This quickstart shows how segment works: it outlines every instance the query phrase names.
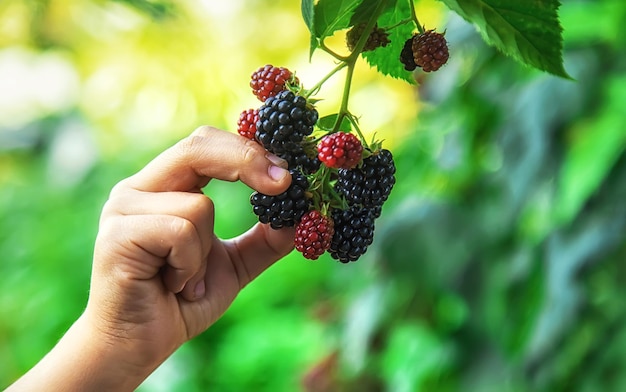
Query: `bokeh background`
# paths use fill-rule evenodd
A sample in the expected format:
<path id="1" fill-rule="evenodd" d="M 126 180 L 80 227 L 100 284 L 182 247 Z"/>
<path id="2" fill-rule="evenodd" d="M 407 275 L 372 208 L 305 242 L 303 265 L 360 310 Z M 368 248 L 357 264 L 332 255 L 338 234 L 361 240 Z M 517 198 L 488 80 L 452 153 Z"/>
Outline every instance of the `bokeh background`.
<path id="1" fill-rule="evenodd" d="M 526 68 L 489 48 L 471 26 L 433 0 L 416 1 L 419 20 L 429 28 L 446 29 L 452 60 L 432 76 L 416 73 L 417 85 L 382 77 L 360 62 L 350 105 L 368 135 L 379 134 L 396 157 L 398 182 L 377 224 L 375 243 L 359 262 L 344 266 L 325 256 L 314 263 L 294 252 L 246 288 L 225 316 L 205 333 L 185 345 L 138 389 L 142 391 L 602 391 L 626 391 L 626 305 L 624 299 L 626 240 L 626 5 L 622 0 L 563 0 L 560 15 L 564 29 L 565 67 L 575 81 L 561 79 Z M 2 0 L 0 12 L 0 388 L 7 386 L 41 358 L 80 314 L 87 300 L 92 251 L 100 210 L 112 186 L 198 126 L 206 123 L 234 131 L 240 111 L 259 105 L 248 86 L 250 73 L 267 63 L 289 67 L 310 87 L 334 66 L 323 52 L 308 58 L 308 32 L 300 16 L 299 2 L 292 0 L 170 1 L 166 0 Z M 251 191 L 243 184 L 212 182 L 206 190 L 215 201 L 217 235 L 234 237 L 256 222 L 247 200 Z M 318 95 L 321 115 L 337 109 L 343 80 L 335 76 Z M 330 43 L 342 51 L 343 37 L 339 33 Z"/>

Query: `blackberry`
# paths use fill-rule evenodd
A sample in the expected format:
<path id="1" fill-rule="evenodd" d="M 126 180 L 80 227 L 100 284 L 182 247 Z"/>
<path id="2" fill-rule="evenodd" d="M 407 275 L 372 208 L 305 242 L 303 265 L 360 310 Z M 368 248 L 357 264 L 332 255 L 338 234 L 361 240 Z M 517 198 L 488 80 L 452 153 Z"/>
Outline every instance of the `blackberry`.
<path id="1" fill-rule="evenodd" d="M 334 225 L 331 218 L 324 215 L 318 210 L 312 210 L 305 214 L 297 225 L 294 242 L 296 250 L 302 253 L 305 258 L 315 260 L 325 252 L 329 248 L 334 232 Z"/>
<path id="2" fill-rule="evenodd" d="M 428 30 L 423 33 L 415 35 L 412 42 L 412 48 L 415 64 L 423 69 L 424 72 L 436 71 L 448 61 L 449 53 L 446 40 L 443 34 L 438 33 L 433 30 Z"/>
<path id="3" fill-rule="evenodd" d="M 268 64 L 254 72 L 251 76 L 250 86 L 254 95 L 260 100 L 264 102 L 270 97 L 277 95 L 278 93 L 287 89 L 287 83 L 297 85 L 299 82 L 292 72 L 286 68 L 282 67 L 276 67 Z"/>
<path id="4" fill-rule="evenodd" d="M 380 151 L 364 159 L 362 164 L 353 169 L 340 169 L 338 172 L 338 180 L 335 186 L 338 193 L 344 196 L 349 205 L 361 205 L 366 208 L 373 208 L 381 206 L 387 199 L 395 183 L 395 173 L 396 169 L 391 152 L 385 149 L 381 149 Z"/>
<path id="5" fill-rule="evenodd" d="M 258 120 L 258 109 L 248 109 L 241 112 L 240 116 L 237 122 L 237 130 L 240 135 L 249 139 L 254 140 L 256 131 L 256 123 Z"/>
<path id="6" fill-rule="evenodd" d="M 334 222 L 334 233 L 328 251 L 333 258 L 343 263 L 355 261 L 362 255 L 366 253 L 368 246 L 372 244 L 374 235 L 375 223 L 375 210 L 353 206 L 346 210 L 335 209 L 331 215 Z"/>
<path id="7" fill-rule="evenodd" d="M 290 169 L 297 169 L 301 170 L 304 174 L 311 174 L 317 171 L 321 167 L 321 162 L 316 155 L 308 154 L 302 146 L 298 146 L 294 151 L 290 151 L 278 155 L 283 159 L 286 160 Z"/>
<path id="8" fill-rule="evenodd" d="M 259 109 L 259 120 L 257 121 L 255 138 L 269 151 L 279 156 L 282 154 L 290 152 L 297 152 L 304 137 L 312 133 L 314 126 L 318 119 L 318 114 L 317 110 L 308 104 L 305 98 L 290 91 L 282 91 L 275 96 L 268 98 L 265 102 Z"/>
<path id="9" fill-rule="evenodd" d="M 390 42 L 387 31 L 375 25 L 371 31 L 361 52 L 372 51 L 379 47 L 386 47 Z M 346 44 L 350 51 L 353 51 L 359 39 L 364 32 L 366 26 L 364 23 L 353 26 L 346 34 Z"/>
<path id="10" fill-rule="evenodd" d="M 353 133 L 337 132 L 325 136 L 321 139 L 317 147 L 319 160 L 323 162 L 327 167 L 334 168 L 340 168 L 349 169 L 353 168 L 360 162 L 363 149 L 362 145 L 358 138 Z"/>
<path id="11" fill-rule="evenodd" d="M 292 183 L 286 191 L 278 195 L 272 196 L 256 192 L 251 195 L 250 202 L 253 206 L 253 211 L 261 223 L 268 224 L 274 229 L 294 226 L 309 209 L 311 203 L 306 194 L 309 184 L 307 179 L 300 171 L 294 170 L 290 170 L 292 177 Z"/>
<path id="12" fill-rule="evenodd" d="M 413 71 L 417 68 L 417 64 L 415 63 L 412 46 L 413 44 L 413 37 L 406 40 L 400 55 L 400 60 L 403 65 L 405 70 L 409 71 Z"/>

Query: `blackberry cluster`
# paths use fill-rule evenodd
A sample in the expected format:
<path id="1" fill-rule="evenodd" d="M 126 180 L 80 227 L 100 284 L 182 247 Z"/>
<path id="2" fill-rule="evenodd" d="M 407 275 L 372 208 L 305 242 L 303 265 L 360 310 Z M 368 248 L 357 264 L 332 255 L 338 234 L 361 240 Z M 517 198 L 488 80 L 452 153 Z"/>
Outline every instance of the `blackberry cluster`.
<path id="1" fill-rule="evenodd" d="M 253 211 L 261 223 L 269 224 L 274 229 L 278 229 L 284 227 L 293 227 L 299 222 L 304 214 L 308 212 L 311 204 L 310 200 L 306 194 L 309 186 L 309 182 L 304 174 L 297 170 L 290 170 L 292 178 L 292 183 L 286 191 L 278 195 L 273 196 L 255 192 L 250 196 L 250 202 L 253 207 Z"/>
<path id="2" fill-rule="evenodd" d="M 340 169 L 338 173 L 338 180 L 335 187 L 339 194 L 343 195 L 347 201 L 349 205 L 358 205 L 368 208 L 372 208 L 381 207 L 388 197 L 395 183 L 395 173 L 396 169 L 391 152 L 385 149 L 381 149 L 380 151 L 364 159 L 362 165 L 350 170 L 346 169 Z"/>
<path id="3" fill-rule="evenodd" d="M 275 96 L 268 98 L 259 109 L 255 138 L 260 143 L 269 151 L 277 155 L 298 152 L 302 149 L 301 143 L 305 137 L 311 134 L 318 119 L 318 113 L 316 109 L 308 105 L 306 98 L 287 90 L 279 93 Z"/>
<path id="4" fill-rule="evenodd" d="M 386 47 L 391 41 L 389 40 L 388 33 L 383 29 L 375 25 L 370 33 L 364 46 L 361 52 L 372 51 L 379 47 Z M 346 44 L 350 51 L 353 51 L 359 39 L 364 32 L 366 25 L 364 24 L 359 24 L 351 28 L 346 35 Z"/>
<path id="5" fill-rule="evenodd" d="M 375 219 L 378 218 L 376 209 L 359 208 L 358 206 L 353 206 L 346 210 L 336 209 L 332 214 L 332 219 L 334 223 L 334 234 L 328 251 L 333 258 L 343 263 L 356 261 L 359 257 L 366 253 L 368 246 L 372 244 L 374 235 L 375 223 Z M 378 216 L 380 213 L 380 209 L 378 209 Z"/>
<path id="6" fill-rule="evenodd" d="M 306 95 L 300 95 L 303 90 L 289 70 L 268 65 L 253 74 L 251 84 L 254 94 L 261 99 L 265 97 L 263 104 L 257 109 L 244 110 L 240 115 L 237 124 L 238 134 L 256 141 L 268 151 L 286 160 L 293 180 L 286 191 L 274 196 L 255 192 L 249 197 L 254 213 L 262 224 L 269 224 L 272 229 L 295 227 L 294 247 L 307 259 L 315 260 L 325 252 L 343 263 L 354 261 L 364 254 L 373 240 L 374 222 L 381 214 L 382 205 L 388 197 L 395 182 L 395 166 L 390 152 L 381 148 L 380 141 L 369 146 L 354 134 L 316 126 L 319 116 L 317 111 Z M 386 46 L 388 40 L 383 30 L 375 28 L 369 36 L 368 45 Z M 361 33 L 352 35 L 357 40 Z"/>

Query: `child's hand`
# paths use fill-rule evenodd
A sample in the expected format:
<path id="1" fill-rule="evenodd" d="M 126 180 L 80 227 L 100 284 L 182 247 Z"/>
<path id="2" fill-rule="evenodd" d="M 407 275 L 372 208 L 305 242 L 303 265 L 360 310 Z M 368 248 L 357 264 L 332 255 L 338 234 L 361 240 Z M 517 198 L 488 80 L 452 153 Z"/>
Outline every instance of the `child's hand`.
<path id="1" fill-rule="evenodd" d="M 190 136 L 161 154 L 139 172 L 115 186 L 103 210 L 95 248 L 90 295 L 86 310 L 52 351 L 9 390 L 132 390 L 182 344 L 205 330 L 221 316 L 244 286 L 292 249 L 294 231 L 289 229 L 273 230 L 267 225 L 258 224 L 237 238 L 224 241 L 217 238 L 213 232 L 214 213 L 229 215 L 229 211 L 215 211 L 212 201 L 200 191 L 212 179 L 231 181 L 241 180 L 255 190 L 268 194 L 277 194 L 286 190 L 292 180 L 283 160 L 268 155 L 260 145 L 235 134 L 208 127 L 201 127 Z"/>
<path id="2" fill-rule="evenodd" d="M 275 164 L 285 164 L 273 156 L 273 162 L 266 157 L 266 152 L 260 145 L 234 134 L 203 126 L 188 137 L 160 155 L 139 172 L 115 186 L 103 211 L 95 249 L 91 294 L 86 316 L 114 340 L 122 338 L 135 342 L 133 350 L 140 358 L 149 358 L 160 363 L 184 342 L 202 332 L 222 315 L 242 288 L 264 270 L 292 249 L 293 230 L 270 230 L 268 226 L 258 224 L 240 237 L 227 241 L 216 238 L 213 231 L 214 203 L 200 191 L 212 179 L 231 181 L 241 180 L 254 189 L 267 194 L 278 194 L 289 186 L 291 179 L 289 172 Z M 228 215 L 230 211 L 216 211 Z"/>

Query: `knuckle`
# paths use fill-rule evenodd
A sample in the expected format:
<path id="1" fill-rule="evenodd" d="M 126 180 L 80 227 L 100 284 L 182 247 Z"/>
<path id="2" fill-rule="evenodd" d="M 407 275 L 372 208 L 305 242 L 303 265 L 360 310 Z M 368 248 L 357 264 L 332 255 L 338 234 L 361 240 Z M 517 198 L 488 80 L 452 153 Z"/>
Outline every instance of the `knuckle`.
<path id="1" fill-rule="evenodd" d="M 129 178 L 127 178 L 120 181 L 113 186 L 109 194 L 109 199 L 112 199 L 117 197 L 126 192 L 130 188 L 129 183 Z"/>
<path id="2" fill-rule="evenodd" d="M 180 141 L 177 146 L 180 155 L 186 157 L 190 156 L 194 156 L 194 154 L 198 149 L 204 142 L 205 138 L 204 136 L 193 134 L 185 138 Z"/>
<path id="3" fill-rule="evenodd" d="M 176 242 L 180 243 L 189 244 L 195 241 L 197 236 L 195 227 L 189 220 L 181 218 L 171 219 L 170 226 L 170 230 Z"/>
<path id="4" fill-rule="evenodd" d="M 250 164 L 260 155 L 258 154 L 263 154 L 261 147 L 256 141 L 247 138 L 242 146 L 242 163 L 246 165 Z"/>
<path id="5" fill-rule="evenodd" d="M 203 194 L 199 194 L 194 196 L 189 203 L 189 207 L 194 213 L 203 217 L 211 215 L 214 213 L 214 204 L 212 200 L 208 197 Z"/>
<path id="6" fill-rule="evenodd" d="M 202 125 L 195 129 L 190 135 L 191 136 L 209 137 L 212 133 L 216 131 L 216 128 L 206 125 Z"/>

